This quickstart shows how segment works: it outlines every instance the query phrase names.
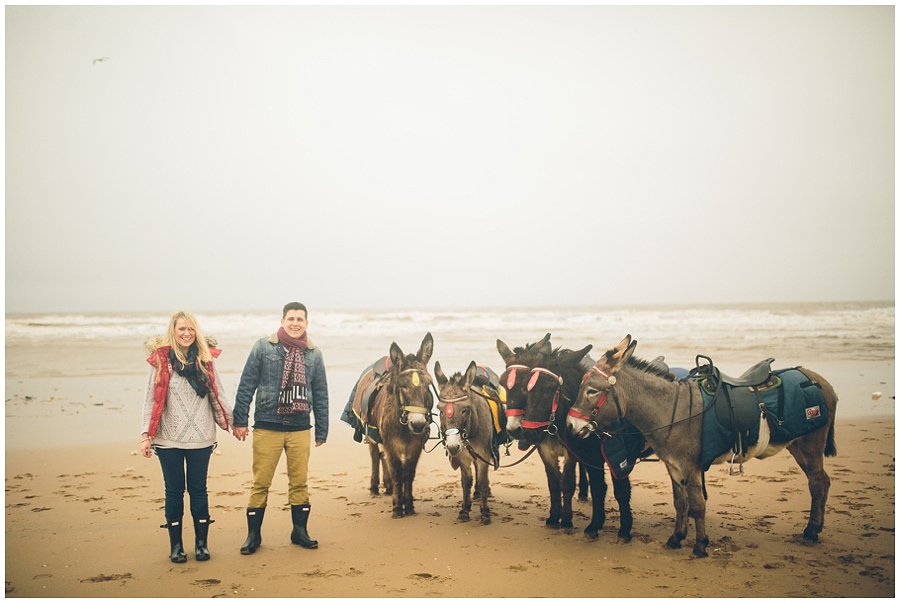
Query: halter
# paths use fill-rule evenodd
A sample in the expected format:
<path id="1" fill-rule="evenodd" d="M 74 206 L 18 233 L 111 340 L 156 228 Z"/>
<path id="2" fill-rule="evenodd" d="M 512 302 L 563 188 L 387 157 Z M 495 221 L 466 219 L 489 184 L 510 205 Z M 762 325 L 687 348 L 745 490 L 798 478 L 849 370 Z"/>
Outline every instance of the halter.
<path id="1" fill-rule="evenodd" d="M 581 385 L 583 386 L 591 373 L 596 373 L 608 381 L 609 387 L 603 391 L 597 402 L 592 408 L 589 416 L 578 412 L 573 406 L 568 413 L 571 416 L 584 420 L 588 422 L 588 428 L 592 431 L 596 431 L 597 428 L 596 417 L 606 400 L 607 393 L 611 392 L 616 406 L 618 418 L 620 420 L 624 419 L 621 409 L 614 387 L 617 380 L 614 374 L 608 374 L 595 366 L 586 372 L 582 380 Z"/>
<path id="2" fill-rule="evenodd" d="M 560 392 L 563 382 L 562 377 L 542 367 L 531 367 L 524 365 L 511 365 L 506 368 L 510 373 L 507 379 L 507 390 L 512 389 L 515 384 L 517 370 L 521 369 L 530 371 L 531 376 L 525 389 L 530 392 L 536 385 L 541 374 L 547 375 L 553 378 L 557 381 L 557 385 L 551 405 L 551 413 L 548 421 L 537 422 L 533 421 L 522 420 L 521 424 L 524 429 L 537 429 L 543 427 L 548 427 L 555 422 L 555 414 L 558 407 Z M 525 414 L 525 409 L 507 409 L 506 412 L 507 417 L 514 416 L 520 416 Z"/>
<path id="3" fill-rule="evenodd" d="M 453 403 L 461 402 L 469 399 L 469 395 L 463 395 L 458 397 L 450 398 L 443 398 L 439 397 L 439 403 L 446 404 L 445 414 L 448 418 L 452 418 L 455 413 Z"/>
<path id="4" fill-rule="evenodd" d="M 407 416 L 410 413 L 419 413 L 425 415 L 431 423 L 431 410 L 423 406 L 414 406 L 404 404 L 402 392 L 398 387 L 396 390 L 397 394 L 398 404 L 401 414 L 399 419 L 401 424 L 406 425 L 408 421 Z M 401 371 L 397 376 L 412 372 L 413 373 L 412 380 L 414 386 L 420 385 L 421 381 L 419 375 L 422 371 L 416 368 L 412 368 Z M 428 391 L 426 387 L 426 392 Z"/>

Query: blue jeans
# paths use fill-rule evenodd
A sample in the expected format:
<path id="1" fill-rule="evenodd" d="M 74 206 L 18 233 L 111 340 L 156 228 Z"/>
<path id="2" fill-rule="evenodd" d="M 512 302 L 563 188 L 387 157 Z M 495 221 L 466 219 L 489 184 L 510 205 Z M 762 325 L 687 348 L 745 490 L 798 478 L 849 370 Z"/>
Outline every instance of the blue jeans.
<path id="1" fill-rule="evenodd" d="M 161 466 L 165 487 L 165 517 L 168 522 L 180 520 L 184 514 L 184 493 L 186 488 L 189 494 L 191 516 L 196 519 L 205 519 L 209 517 L 209 511 L 207 487 L 207 478 L 209 462 L 214 446 L 200 449 L 155 448 Z"/>

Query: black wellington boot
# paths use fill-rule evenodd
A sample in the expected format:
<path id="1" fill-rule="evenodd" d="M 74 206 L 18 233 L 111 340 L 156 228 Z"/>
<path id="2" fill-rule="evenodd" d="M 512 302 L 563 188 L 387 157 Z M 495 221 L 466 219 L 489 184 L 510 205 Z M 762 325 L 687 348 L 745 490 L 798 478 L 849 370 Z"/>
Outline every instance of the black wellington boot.
<path id="1" fill-rule="evenodd" d="M 241 547 L 240 553 L 246 555 L 253 554 L 261 544 L 261 526 L 263 522 L 265 507 L 258 508 L 247 508 L 246 512 L 248 528 L 248 534 L 247 538 Z"/>
<path id="2" fill-rule="evenodd" d="M 160 526 L 160 528 L 167 528 L 170 542 L 170 560 L 174 563 L 185 563 L 187 559 L 183 546 L 182 537 L 182 522 L 180 519 L 175 521 L 170 521 Z"/>
<path id="3" fill-rule="evenodd" d="M 209 525 L 215 522 L 208 517 L 204 519 L 194 518 L 195 546 L 195 557 L 197 561 L 205 561 L 210 559 L 210 553 L 207 544 Z"/>
<path id="4" fill-rule="evenodd" d="M 293 525 L 293 530 L 291 534 L 291 542 L 308 549 L 314 549 L 318 547 L 318 542 L 310 538 L 307 531 L 307 525 L 311 507 L 308 503 L 303 505 L 291 505 L 291 510 Z"/>

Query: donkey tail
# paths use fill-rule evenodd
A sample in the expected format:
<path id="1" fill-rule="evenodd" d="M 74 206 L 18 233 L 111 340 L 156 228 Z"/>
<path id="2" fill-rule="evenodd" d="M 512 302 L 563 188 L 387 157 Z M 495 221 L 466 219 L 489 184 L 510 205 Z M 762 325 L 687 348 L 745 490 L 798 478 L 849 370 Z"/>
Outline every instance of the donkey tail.
<path id="1" fill-rule="evenodd" d="M 824 453 L 826 457 L 833 457 L 837 455 L 837 451 L 835 441 L 835 424 L 836 423 L 832 422 L 828 434 Z"/>

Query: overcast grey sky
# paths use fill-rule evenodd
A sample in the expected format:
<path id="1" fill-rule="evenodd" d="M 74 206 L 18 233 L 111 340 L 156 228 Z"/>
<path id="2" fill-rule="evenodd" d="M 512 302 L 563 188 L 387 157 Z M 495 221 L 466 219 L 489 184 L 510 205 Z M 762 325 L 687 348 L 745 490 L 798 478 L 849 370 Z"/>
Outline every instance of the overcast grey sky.
<path id="1" fill-rule="evenodd" d="M 6 6 L 6 312 L 269 309 L 296 298 L 313 307 L 456 307 L 894 299 L 894 6 L 706 7 L 136 7 Z"/>

